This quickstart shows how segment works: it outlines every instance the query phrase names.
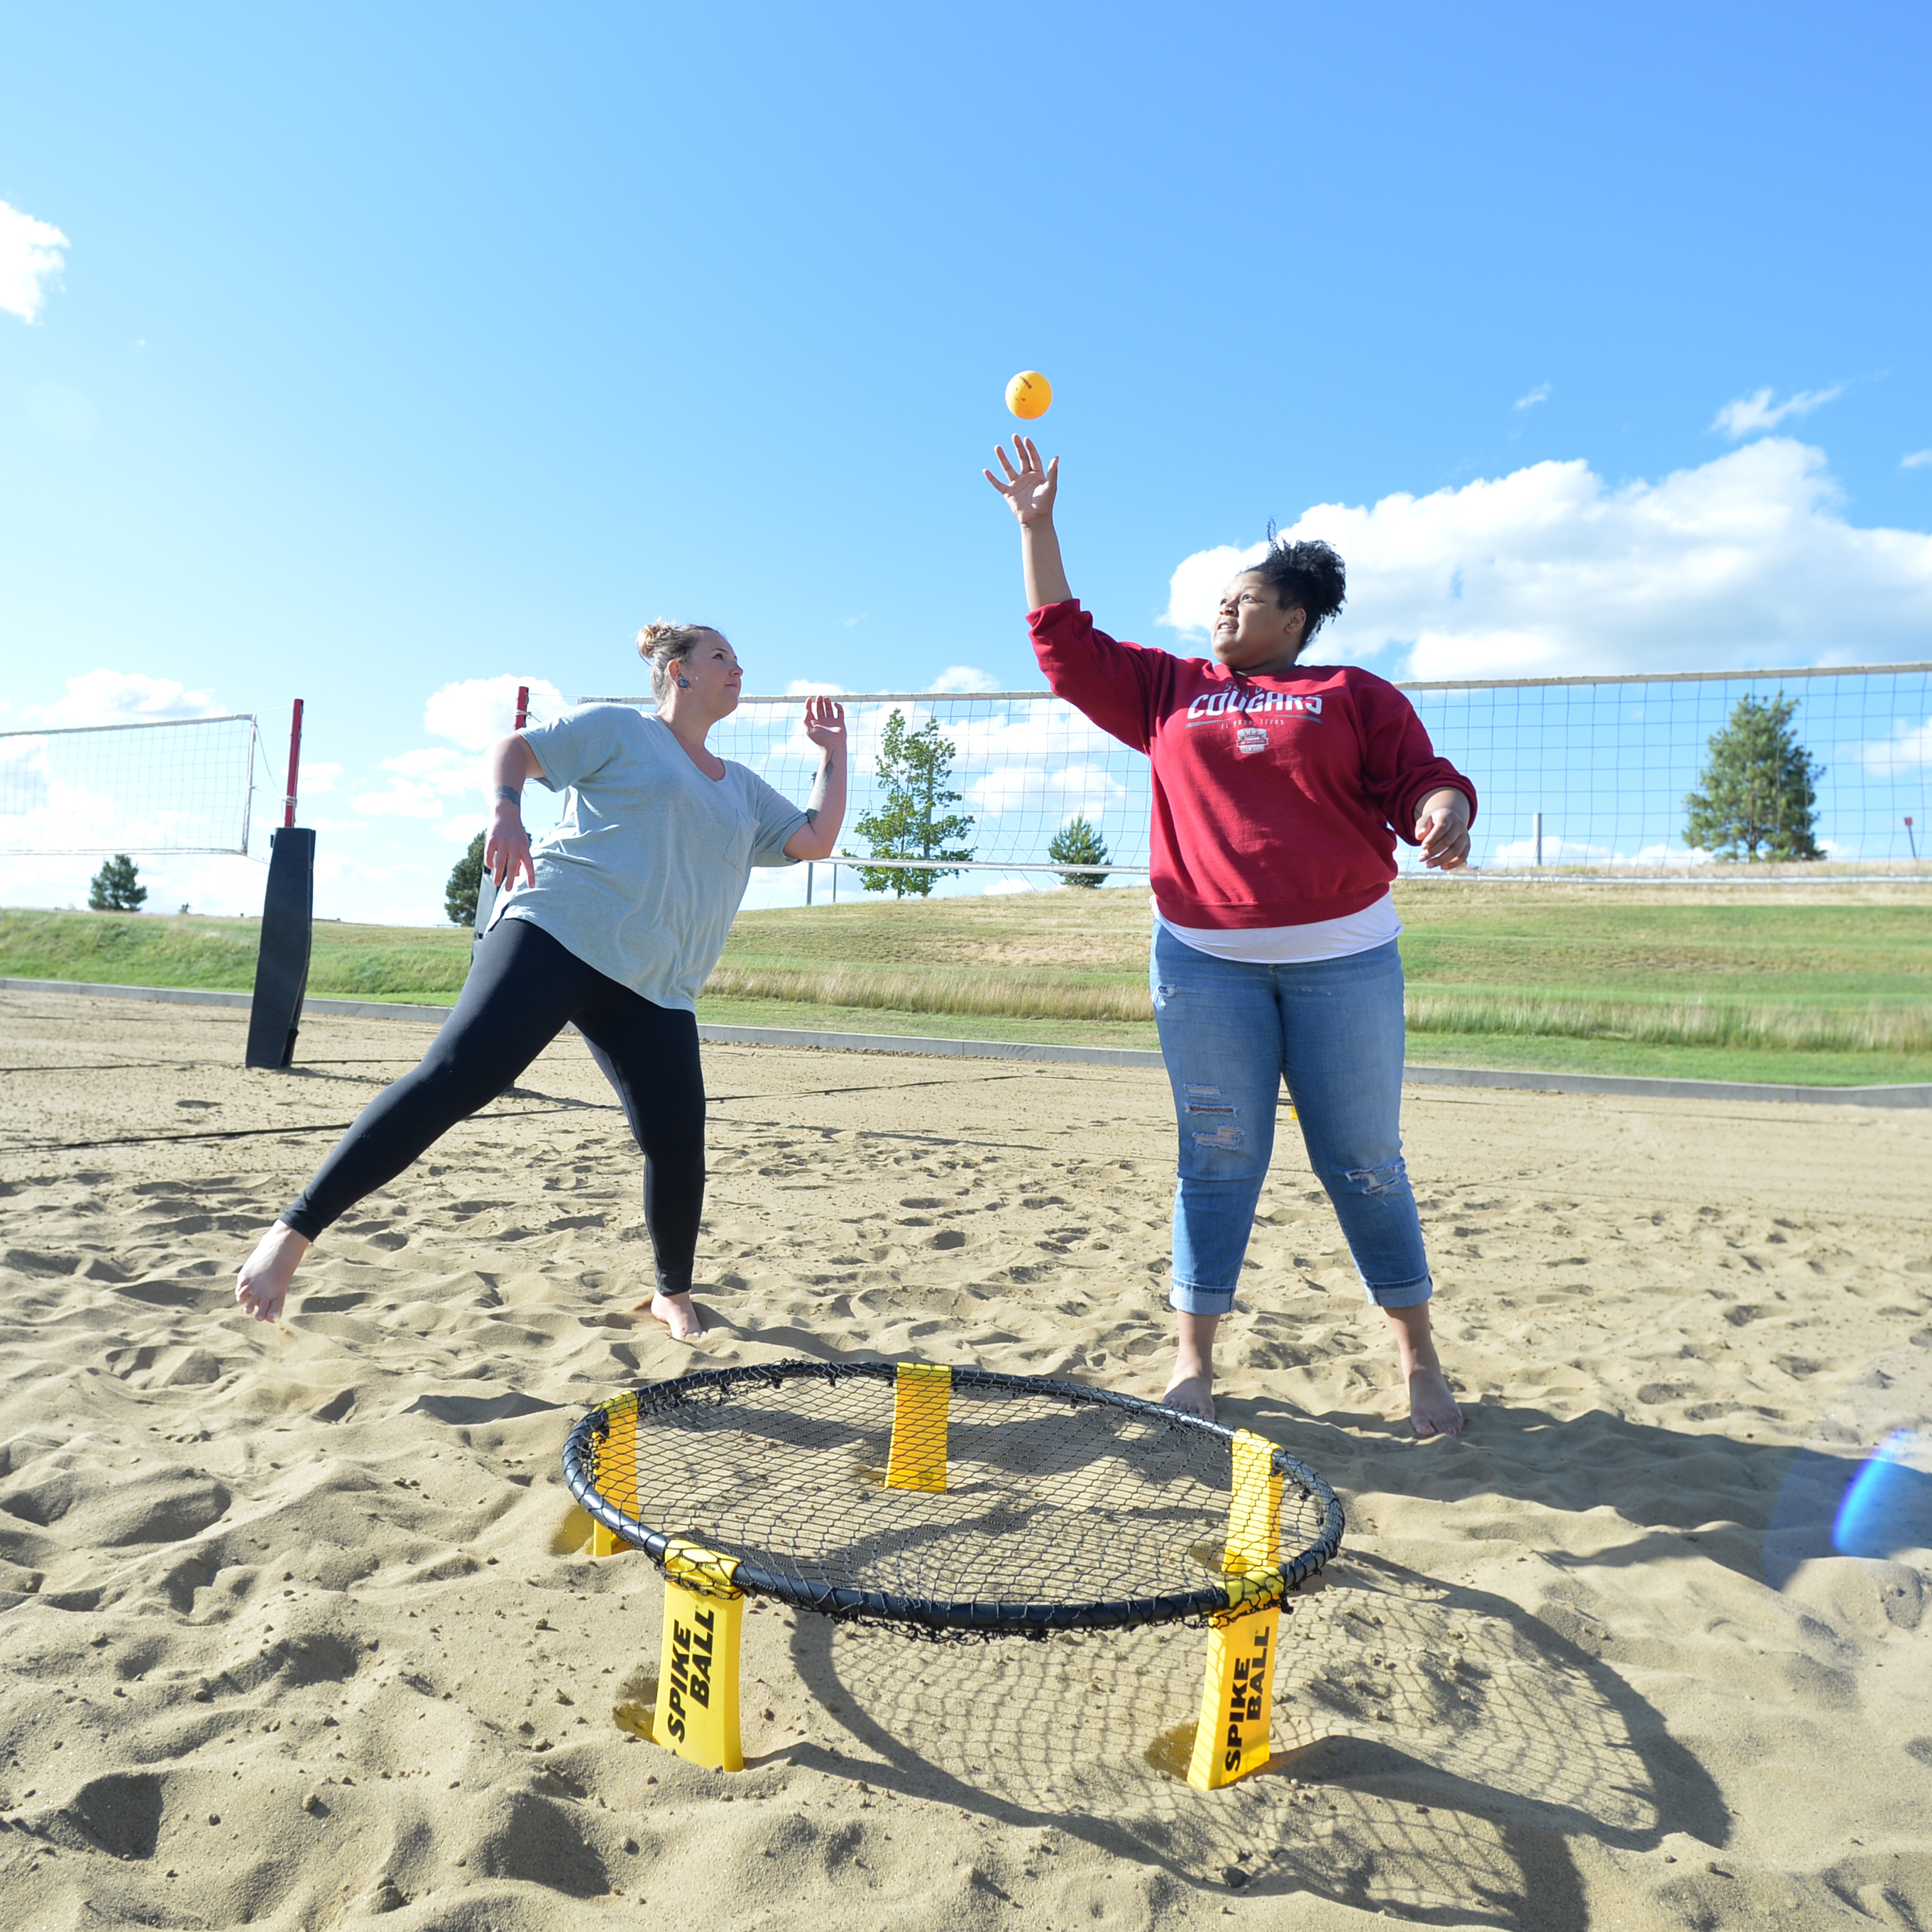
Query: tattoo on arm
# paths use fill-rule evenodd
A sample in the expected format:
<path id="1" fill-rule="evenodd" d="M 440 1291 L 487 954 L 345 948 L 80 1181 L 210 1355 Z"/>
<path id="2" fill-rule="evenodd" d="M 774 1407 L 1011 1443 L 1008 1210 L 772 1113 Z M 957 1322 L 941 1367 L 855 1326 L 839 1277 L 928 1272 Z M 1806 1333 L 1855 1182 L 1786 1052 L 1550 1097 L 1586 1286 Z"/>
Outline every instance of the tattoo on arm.
<path id="1" fill-rule="evenodd" d="M 519 805 L 520 802 L 520 788 L 505 785 L 499 785 L 495 789 L 494 795 L 496 799 Z"/>

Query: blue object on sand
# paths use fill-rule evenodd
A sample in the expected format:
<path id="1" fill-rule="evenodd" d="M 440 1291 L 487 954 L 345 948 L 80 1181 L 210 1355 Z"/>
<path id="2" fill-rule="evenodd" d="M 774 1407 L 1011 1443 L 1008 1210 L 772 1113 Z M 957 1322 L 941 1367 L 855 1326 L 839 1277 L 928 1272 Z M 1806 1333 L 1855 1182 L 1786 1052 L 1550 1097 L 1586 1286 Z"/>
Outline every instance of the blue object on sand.
<path id="1" fill-rule="evenodd" d="M 1844 1492 L 1834 1522 L 1832 1544 L 1840 1555 L 1872 1558 L 1887 1558 L 1907 1549 L 1932 1547 L 1932 1477 L 1909 1459 L 1922 1460 L 1931 1445 L 1908 1430 L 1892 1435 L 1860 1469 Z"/>

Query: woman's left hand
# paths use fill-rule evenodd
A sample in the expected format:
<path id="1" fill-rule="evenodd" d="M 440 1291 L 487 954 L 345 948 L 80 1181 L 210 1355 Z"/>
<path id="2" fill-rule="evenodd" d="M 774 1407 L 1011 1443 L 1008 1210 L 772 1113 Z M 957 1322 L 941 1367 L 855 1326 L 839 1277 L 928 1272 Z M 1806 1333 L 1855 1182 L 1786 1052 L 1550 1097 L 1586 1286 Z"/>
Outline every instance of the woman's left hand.
<path id="1" fill-rule="evenodd" d="M 1468 830 L 1471 816 L 1468 801 L 1460 790 L 1447 787 L 1428 795 L 1420 807 L 1415 832 L 1424 866 L 1449 870 L 1465 867 L 1472 845 Z"/>
<path id="2" fill-rule="evenodd" d="M 846 745 L 846 727 L 843 706 L 829 697 L 812 697 L 807 699 L 802 728 L 808 740 L 830 754 L 842 752 Z"/>

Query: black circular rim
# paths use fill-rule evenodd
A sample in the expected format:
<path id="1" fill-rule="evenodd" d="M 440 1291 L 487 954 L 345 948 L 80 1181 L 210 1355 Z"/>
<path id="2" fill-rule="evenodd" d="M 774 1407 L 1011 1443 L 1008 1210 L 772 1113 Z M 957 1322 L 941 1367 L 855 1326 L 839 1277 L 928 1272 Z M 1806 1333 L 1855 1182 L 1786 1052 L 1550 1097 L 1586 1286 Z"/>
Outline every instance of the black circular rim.
<path id="1" fill-rule="evenodd" d="M 1042 1634 L 1059 1630 L 1126 1628 L 1265 1608 L 1320 1570 L 1339 1550 L 1346 1522 L 1340 1501 L 1324 1478 L 1278 1445 L 1274 1445 L 1271 1469 L 1323 1504 L 1323 1523 L 1314 1542 L 1272 1570 L 1250 1576 L 1238 1605 L 1225 1584 L 1210 1584 L 1190 1592 L 1072 1604 L 908 1598 L 850 1586 L 812 1582 L 764 1568 L 753 1558 L 737 1558 L 734 1580 L 746 1592 L 836 1618 L 880 1619 L 944 1630 Z M 899 1364 L 892 1362 L 840 1364 L 796 1359 L 701 1372 L 634 1388 L 595 1405 L 573 1427 L 562 1453 L 563 1473 L 572 1493 L 594 1520 L 662 1565 L 673 1534 L 616 1509 L 595 1488 L 589 1468 L 592 1441 L 608 1436 L 611 1413 L 628 1402 L 642 1415 L 704 1389 L 728 1396 L 739 1387 L 775 1388 L 791 1380 L 894 1382 Z M 1231 1443 L 1238 1431 L 1151 1401 L 1079 1383 L 956 1366 L 950 1370 L 955 1382 L 1052 1396 L 1072 1404 L 1114 1407 L 1155 1418 L 1169 1426 L 1199 1432 Z"/>

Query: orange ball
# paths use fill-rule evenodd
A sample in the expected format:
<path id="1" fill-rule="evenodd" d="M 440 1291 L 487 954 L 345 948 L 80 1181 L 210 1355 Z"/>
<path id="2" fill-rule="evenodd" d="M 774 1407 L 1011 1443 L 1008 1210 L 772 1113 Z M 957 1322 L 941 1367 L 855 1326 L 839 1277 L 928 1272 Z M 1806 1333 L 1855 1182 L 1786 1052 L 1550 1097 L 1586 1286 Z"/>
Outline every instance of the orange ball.
<path id="1" fill-rule="evenodd" d="M 1052 398 L 1052 386 L 1044 375 L 1036 370 L 1024 370 L 1014 376 L 1006 386 L 1005 393 L 1006 406 L 1014 416 L 1030 420 L 1043 416 L 1050 406 Z"/>

